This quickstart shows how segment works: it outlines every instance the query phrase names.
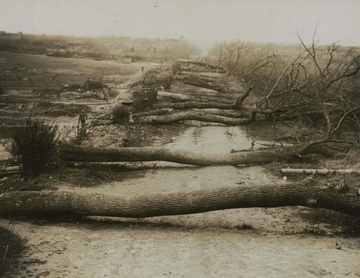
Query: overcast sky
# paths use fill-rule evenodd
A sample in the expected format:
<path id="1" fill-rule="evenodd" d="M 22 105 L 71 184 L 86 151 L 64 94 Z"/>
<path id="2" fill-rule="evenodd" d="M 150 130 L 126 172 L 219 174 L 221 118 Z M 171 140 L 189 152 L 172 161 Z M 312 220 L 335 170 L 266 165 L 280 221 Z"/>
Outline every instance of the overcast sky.
<path id="1" fill-rule="evenodd" d="M 317 39 L 324 43 L 329 43 L 337 41 L 344 45 L 360 46 L 360 0 L 188 0 L 0 0 L 0 29 L 9 32 L 21 32 L 35 34 L 65 34 L 81 36 L 118 36 L 176 38 L 183 36 L 187 39 L 242 40 L 249 41 L 291 43 L 298 43 L 296 32 L 300 34 L 305 41 L 309 41 L 318 22 Z"/>

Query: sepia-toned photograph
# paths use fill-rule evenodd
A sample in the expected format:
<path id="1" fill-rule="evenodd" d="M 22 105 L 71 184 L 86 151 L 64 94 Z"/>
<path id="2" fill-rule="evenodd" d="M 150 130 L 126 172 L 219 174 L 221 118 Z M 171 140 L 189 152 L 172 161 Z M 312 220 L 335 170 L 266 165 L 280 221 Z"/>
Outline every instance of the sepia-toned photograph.
<path id="1" fill-rule="evenodd" d="M 38 0 L 0 0 L 0 278 L 81 278 L 115 277 L 134 278 L 183 277 L 187 278 L 322 277 L 360 277 L 360 0 Z"/>

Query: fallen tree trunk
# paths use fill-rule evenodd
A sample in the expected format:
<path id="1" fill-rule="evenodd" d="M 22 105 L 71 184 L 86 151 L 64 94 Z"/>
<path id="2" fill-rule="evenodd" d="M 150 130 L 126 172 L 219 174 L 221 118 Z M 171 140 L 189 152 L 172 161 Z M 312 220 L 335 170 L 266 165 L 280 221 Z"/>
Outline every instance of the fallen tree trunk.
<path id="1" fill-rule="evenodd" d="M 200 113 L 204 113 L 208 115 L 210 114 L 212 115 L 216 115 L 225 117 L 236 118 L 244 118 L 246 117 L 243 111 L 237 110 L 233 110 L 225 109 L 227 110 L 217 109 L 198 109 L 194 108 L 196 109 L 192 109 L 192 111 Z"/>
<path id="2" fill-rule="evenodd" d="M 245 117 L 243 112 L 238 110 L 226 110 L 212 109 L 208 109 L 204 108 L 206 109 L 195 109 L 187 111 L 185 112 L 191 112 L 207 114 L 216 115 L 225 117 L 236 118 L 243 118 Z M 138 118 L 151 116 L 158 115 L 168 115 L 175 112 L 174 111 L 173 109 L 169 109 L 163 108 L 162 109 L 146 111 L 146 112 L 133 113 L 132 116 L 133 120 Z"/>
<path id="3" fill-rule="evenodd" d="M 143 112 L 133 113 L 131 114 L 132 118 L 137 118 L 150 116 L 157 115 L 161 115 L 168 114 L 174 111 L 170 108 L 162 108 L 160 109 L 152 110 Z"/>
<path id="4" fill-rule="evenodd" d="M 179 59 L 178 62 L 184 64 L 191 64 L 200 66 L 211 69 L 220 70 L 224 70 L 225 72 L 225 68 L 221 66 L 218 66 L 207 63 L 196 61 L 187 60 L 183 59 Z"/>
<path id="5" fill-rule="evenodd" d="M 242 118 L 225 117 L 223 116 L 211 114 L 203 112 L 187 111 L 165 115 L 152 115 L 152 116 L 136 118 L 134 121 L 135 124 L 167 124 L 179 121 L 190 120 L 195 120 L 205 122 L 210 122 L 217 123 L 234 126 L 239 126 L 248 124 L 254 120 L 255 114 L 254 114 L 249 118 L 246 119 Z"/>
<path id="6" fill-rule="evenodd" d="M 194 97 L 182 94 L 169 92 L 162 91 L 158 91 L 157 94 L 157 99 L 166 98 L 168 98 L 180 100 L 195 100 Z"/>
<path id="7" fill-rule="evenodd" d="M 252 113 L 263 114 L 267 115 L 273 113 L 273 111 L 269 109 L 254 108 L 250 108 L 242 106 L 237 103 L 236 104 L 232 103 L 207 102 L 191 101 L 183 101 L 185 102 L 177 103 L 156 103 L 152 106 L 156 109 L 209 109 L 232 110 L 238 110 L 244 112 Z"/>
<path id="8" fill-rule="evenodd" d="M 14 175 L 21 174 L 21 171 L 19 170 L 8 170 L 4 171 L 0 171 L 0 178 L 7 177 L 5 176 L 10 176 Z"/>
<path id="9" fill-rule="evenodd" d="M 207 189 L 186 193 L 155 194 L 149 195 L 128 197 L 124 196 L 94 193 L 90 194 L 71 191 L 25 191 L 4 193 L 0 195 L 0 216 L 5 217 L 20 215 L 40 216 L 44 215 L 53 216 L 75 215 L 84 216 L 105 216 L 139 218 L 169 215 L 177 215 L 192 214 L 226 209 L 258 207 L 304 206 L 330 209 L 353 215 L 360 215 L 360 198 L 358 188 L 351 188 L 342 193 L 333 189 L 304 183 L 295 184 L 225 187 L 212 190 Z"/>
<path id="10" fill-rule="evenodd" d="M 190 85 L 199 87 L 214 90 L 223 93 L 239 95 L 241 92 L 242 91 L 233 90 L 229 89 L 226 87 L 220 85 L 216 82 L 198 78 L 191 76 L 185 76 L 183 80 L 184 83 Z"/>
<path id="11" fill-rule="evenodd" d="M 177 74 L 181 74 L 185 75 L 189 73 L 217 73 L 221 74 L 226 73 L 226 70 L 220 69 L 209 69 L 197 68 L 199 69 L 186 67 L 183 69 Z"/>
<path id="12" fill-rule="evenodd" d="M 162 91 L 158 91 L 157 94 L 157 100 L 162 101 L 166 100 L 179 101 L 183 102 L 188 101 L 210 102 L 231 103 L 231 98 L 226 95 L 206 94 L 199 93 L 195 94 L 193 93 L 183 94 L 168 92 Z"/>
<path id="13" fill-rule="evenodd" d="M 164 108 L 182 109 L 201 108 L 208 108 L 229 109 L 236 109 L 234 103 L 229 103 L 209 102 L 188 101 L 180 103 L 156 103 L 152 106 L 159 109 Z"/>
<path id="14" fill-rule="evenodd" d="M 289 158 L 300 154 L 306 151 L 308 145 L 299 146 L 287 148 L 275 148 L 271 150 L 267 150 L 243 152 L 228 153 L 220 154 L 213 154 L 198 152 L 191 152 L 163 147 L 132 147 L 116 149 L 84 148 L 77 146 L 64 144 L 59 150 L 59 154 L 60 158 L 66 161 L 91 162 L 114 162 L 137 161 L 165 161 L 193 165 L 212 165 L 216 164 L 229 165 L 252 164 L 269 163 L 281 159 Z"/>

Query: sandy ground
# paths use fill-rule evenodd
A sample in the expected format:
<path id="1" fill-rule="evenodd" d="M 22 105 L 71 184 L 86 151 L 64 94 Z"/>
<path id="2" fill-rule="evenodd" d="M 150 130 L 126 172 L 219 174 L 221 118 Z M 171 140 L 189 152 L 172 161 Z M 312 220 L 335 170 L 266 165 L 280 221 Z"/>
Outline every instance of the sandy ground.
<path id="1" fill-rule="evenodd" d="M 274 234 L 221 229 L 172 227 L 142 223 L 140 226 L 135 223 L 131 225 L 115 223 L 51 223 L 33 224 L 26 222 L 12 222 L 14 232 L 29 240 L 30 251 L 21 259 L 22 270 L 7 277 L 161 277 L 165 276 L 188 277 L 360 277 L 359 251 L 353 248 L 354 240 L 295 235 L 285 236 Z M 343 247 L 342 251 L 335 248 L 335 243 L 340 241 Z M 2 221 L 1 225 L 7 224 Z"/>

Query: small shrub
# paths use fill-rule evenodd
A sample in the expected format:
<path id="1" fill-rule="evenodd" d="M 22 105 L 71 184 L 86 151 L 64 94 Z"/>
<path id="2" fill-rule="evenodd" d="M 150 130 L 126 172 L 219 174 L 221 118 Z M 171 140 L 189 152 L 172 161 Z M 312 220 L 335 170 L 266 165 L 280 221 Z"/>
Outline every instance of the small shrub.
<path id="1" fill-rule="evenodd" d="M 128 125 L 130 120 L 130 113 L 125 107 L 121 105 L 117 105 L 112 111 L 112 120 L 113 124 Z"/>
<path id="2" fill-rule="evenodd" d="M 152 108 L 157 99 L 157 90 L 153 89 L 152 89 L 141 92 L 135 93 L 134 94 L 134 99 L 132 105 L 132 106 L 135 110 L 140 112 L 148 110 Z"/>
<path id="3" fill-rule="evenodd" d="M 11 144 L 11 154 L 20 157 L 20 161 L 22 165 L 23 173 L 24 178 L 34 177 L 49 169 L 54 169 L 58 161 L 57 148 L 59 141 L 59 137 L 57 127 L 52 124 L 48 125 L 42 122 L 28 118 L 24 126 L 16 130 L 13 135 L 13 140 Z"/>

